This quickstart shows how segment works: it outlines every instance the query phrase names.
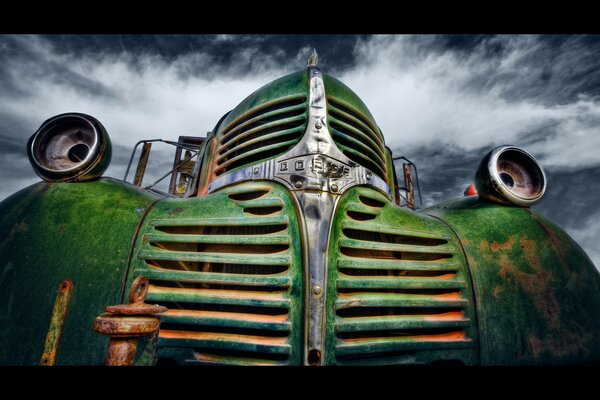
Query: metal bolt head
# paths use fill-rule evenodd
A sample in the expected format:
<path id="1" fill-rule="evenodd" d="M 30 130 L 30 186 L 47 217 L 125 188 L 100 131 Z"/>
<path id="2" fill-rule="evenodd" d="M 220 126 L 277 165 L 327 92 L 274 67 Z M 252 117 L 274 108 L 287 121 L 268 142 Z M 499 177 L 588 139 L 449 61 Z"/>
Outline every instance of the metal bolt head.
<path id="1" fill-rule="evenodd" d="M 321 294 L 322 289 L 321 288 L 319 285 L 314 285 L 313 288 L 313 293 L 314 295 L 318 295 Z"/>
<path id="2" fill-rule="evenodd" d="M 369 181 L 372 177 L 372 174 L 369 172 L 366 173 L 366 177 Z"/>
<path id="3" fill-rule="evenodd" d="M 318 131 L 319 130 L 324 126 L 320 123 L 318 121 L 315 125 L 315 127 Z"/>
<path id="4" fill-rule="evenodd" d="M 335 193 L 336 192 L 338 192 L 339 188 L 337 184 L 336 185 L 335 183 L 330 186 L 331 191 Z"/>
<path id="5" fill-rule="evenodd" d="M 255 173 L 253 174 L 258 174 L 259 172 L 259 168 L 257 167 L 255 167 L 253 172 Z"/>
<path id="6" fill-rule="evenodd" d="M 294 184 L 295 188 L 299 189 L 302 188 L 303 184 L 301 180 L 296 180 Z"/>

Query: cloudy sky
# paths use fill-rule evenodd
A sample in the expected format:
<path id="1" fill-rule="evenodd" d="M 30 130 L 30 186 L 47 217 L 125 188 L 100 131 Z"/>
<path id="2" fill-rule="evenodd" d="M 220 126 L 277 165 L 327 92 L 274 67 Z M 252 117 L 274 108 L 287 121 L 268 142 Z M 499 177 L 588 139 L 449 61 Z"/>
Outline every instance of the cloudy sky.
<path id="1" fill-rule="evenodd" d="M 472 179 L 480 158 L 491 148 L 500 144 L 516 144 L 531 152 L 543 164 L 549 180 L 547 195 L 535 208 L 565 228 L 579 242 L 600 268 L 600 61 L 600 36 L 411 36 L 201 35 L 189 36 L 157 35 L 117 35 L 0 36 L 0 163 L 0 200 L 38 180 L 30 166 L 25 151 L 26 141 L 45 119 L 70 110 L 92 114 L 106 126 L 113 142 L 113 161 L 106 175 L 122 178 L 132 146 L 142 138 L 176 139 L 180 135 L 203 135 L 213 127 L 219 118 L 253 91 L 279 76 L 303 68 L 313 47 L 317 48 L 322 69 L 338 77 L 360 95 L 374 115 L 395 155 L 404 155 L 417 163 L 425 206 L 460 195 Z M 166 155 L 162 167 L 171 162 L 164 149 Z"/>

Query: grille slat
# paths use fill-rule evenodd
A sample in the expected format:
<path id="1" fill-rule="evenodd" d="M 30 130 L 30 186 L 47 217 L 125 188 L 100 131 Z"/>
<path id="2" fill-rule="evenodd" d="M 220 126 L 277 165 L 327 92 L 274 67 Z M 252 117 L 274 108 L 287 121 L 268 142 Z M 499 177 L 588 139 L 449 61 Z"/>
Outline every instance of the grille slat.
<path id="1" fill-rule="evenodd" d="M 270 217 L 257 217 L 249 221 L 246 215 L 240 217 L 236 217 L 218 218 L 219 217 L 202 218 L 202 222 L 201 227 L 225 226 L 226 227 L 253 226 L 267 225 L 286 224 L 290 223 L 287 215 L 282 215 Z M 177 219 L 158 219 L 150 221 L 152 225 L 160 229 L 162 227 L 199 227 L 198 219 L 183 218 Z"/>
<path id="2" fill-rule="evenodd" d="M 283 293 L 277 293 L 234 290 L 208 289 L 161 287 L 151 284 L 146 298 L 151 301 L 185 302 L 190 303 L 219 304 L 264 307 L 289 307 L 290 301 Z"/>
<path id="3" fill-rule="evenodd" d="M 378 260 L 375 264 L 372 259 L 366 258 L 350 258 L 341 256 L 338 260 L 339 269 L 355 269 L 366 270 L 371 269 L 397 271 L 406 271 L 409 273 L 412 271 L 443 271 L 454 272 L 459 270 L 461 266 L 459 263 L 451 263 L 435 262 L 431 261 L 427 262 L 421 261 L 396 260 L 392 261 L 382 260 Z"/>
<path id="4" fill-rule="evenodd" d="M 458 332 L 456 333 L 433 335 L 398 336 L 385 338 L 379 338 L 371 339 L 367 338 L 347 339 L 340 342 L 336 347 L 337 354 L 341 356 L 350 355 L 359 355 L 367 353 L 379 353 L 395 351 L 448 349 L 467 348 L 472 346 L 472 340 L 465 337 L 463 333 Z"/>
<path id="5" fill-rule="evenodd" d="M 280 273 L 276 275 L 253 275 L 212 272 L 178 271 L 164 269 L 151 266 L 147 273 L 147 278 L 152 279 L 166 281 L 213 284 L 232 285 L 232 284 L 258 286 L 278 286 L 285 288 L 290 287 L 290 280 L 286 273 Z"/>
<path id="6" fill-rule="evenodd" d="M 341 332 L 371 331 L 378 330 L 392 330 L 413 329 L 436 328 L 448 328 L 465 327 L 469 325 L 470 320 L 464 317 L 463 312 L 451 312 L 435 315 L 405 315 L 393 316 L 371 317 L 337 318 L 335 326 L 336 331 Z"/>
<path id="7" fill-rule="evenodd" d="M 386 277 L 382 278 L 368 277 L 350 277 L 346 276 L 340 277 L 337 281 L 337 287 L 340 289 L 460 289 L 465 287 L 464 281 L 457 279 L 451 279 L 456 276 L 450 273 L 449 277 L 443 277 L 439 276 L 434 278 L 418 277 Z"/>
<path id="8" fill-rule="evenodd" d="M 374 250 L 392 252 L 404 252 L 428 254 L 447 254 L 451 255 L 456 249 L 452 246 L 441 245 L 433 247 L 431 246 L 424 246 L 389 243 L 381 243 L 350 239 L 340 239 L 340 247 L 351 249 Z"/>
<path id="9" fill-rule="evenodd" d="M 155 234 L 149 234 L 144 236 L 144 240 L 149 242 L 182 243 L 213 244 L 239 244 L 239 238 L 232 235 L 206 235 L 184 234 L 167 235 Z M 251 245 L 285 245 L 291 243 L 288 235 L 271 234 L 273 235 L 257 236 L 249 236 L 244 240 L 244 244 Z"/>
<path id="10" fill-rule="evenodd" d="M 385 233 L 400 236 L 406 236 L 421 239 L 426 239 L 449 240 L 448 236 L 443 234 L 420 231 L 412 229 L 408 229 L 396 226 L 385 226 Z M 381 224 L 366 222 L 354 222 L 356 221 L 345 219 L 342 224 L 342 228 L 347 229 L 361 230 L 367 232 L 372 232 L 381 233 L 382 228 Z M 348 207 L 348 210 L 359 211 L 364 211 L 364 208 L 354 207 Z"/>
<path id="11" fill-rule="evenodd" d="M 290 347 L 285 338 L 275 337 L 269 337 L 224 333 L 202 332 L 195 332 L 171 330 L 160 330 L 160 338 L 164 346 L 190 347 L 193 348 L 201 347 L 216 348 L 226 348 L 249 352 L 285 354 L 290 352 Z"/>
<path id="12" fill-rule="evenodd" d="M 163 260 L 168 261 L 173 260 L 189 262 L 224 263 L 248 264 L 271 265 L 287 265 L 291 262 L 291 258 L 289 254 L 274 255 L 270 254 L 262 254 L 258 255 L 248 254 L 236 254 L 233 256 L 229 253 L 188 252 L 163 250 L 157 251 L 151 251 L 145 250 L 139 253 L 139 257 L 148 260 Z"/>
<path id="13" fill-rule="evenodd" d="M 161 323 L 172 324 L 201 325 L 231 327 L 283 331 L 290 331 L 292 325 L 288 320 L 287 315 L 258 315 L 227 312 L 204 311 L 190 310 L 174 309 L 160 315 Z"/>
<path id="14" fill-rule="evenodd" d="M 340 293 L 335 304 L 335 309 L 344 309 L 352 307 L 427 307 L 436 308 L 467 307 L 467 300 L 460 297 L 459 293 L 435 295 L 426 295 L 395 293 L 356 293 L 350 294 Z"/>

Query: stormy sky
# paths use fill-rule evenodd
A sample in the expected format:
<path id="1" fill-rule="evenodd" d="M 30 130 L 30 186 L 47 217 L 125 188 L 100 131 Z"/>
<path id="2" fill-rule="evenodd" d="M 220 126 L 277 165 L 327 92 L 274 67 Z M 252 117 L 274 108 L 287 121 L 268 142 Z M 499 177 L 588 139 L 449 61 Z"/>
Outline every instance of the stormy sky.
<path id="1" fill-rule="evenodd" d="M 339 78 L 354 90 L 369 107 L 395 155 L 404 155 L 417 163 L 425 206 L 461 195 L 472 179 L 481 156 L 498 144 L 515 144 L 531 152 L 541 163 L 548 175 L 548 192 L 535 208 L 559 224 L 583 246 L 598 268 L 600 263 L 600 36 L 518 36 L 356 35 L 94 35 L 10 36 L 0 37 L 0 200 L 39 180 L 28 163 L 25 142 L 44 120 L 56 114 L 73 111 L 92 114 L 106 126 L 113 143 L 113 161 L 105 175 L 122 178 L 133 145 L 140 139 L 161 138 L 176 140 L 179 135 L 205 135 L 222 115 L 259 87 L 283 75 L 303 68 L 313 47 L 317 48 L 321 68 Z M 172 161 L 170 149 L 158 149 L 150 175 L 163 172 Z"/>

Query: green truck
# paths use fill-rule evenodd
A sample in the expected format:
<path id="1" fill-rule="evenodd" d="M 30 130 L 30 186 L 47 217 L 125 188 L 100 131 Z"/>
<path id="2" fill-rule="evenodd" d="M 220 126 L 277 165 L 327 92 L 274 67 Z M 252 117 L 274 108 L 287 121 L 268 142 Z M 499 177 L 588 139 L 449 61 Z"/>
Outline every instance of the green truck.
<path id="1" fill-rule="evenodd" d="M 141 184 L 154 140 L 142 141 L 133 182 L 112 178 L 102 176 L 111 161 L 111 141 L 103 125 L 91 115 L 64 113 L 45 121 L 29 141 L 27 152 L 40 181 L 14 194 L 0 204 L 0 365 L 358 365 L 439 364 L 492 365 L 597 363 L 600 359 L 600 274 L 582 248 L 553 222 L 528 207 L 543 198 L 547 179 L 537 161 L 521 147 L 499 146 L 483 156 L 472 187 L 464 196 L 426 208 L 415 208 L 414 166 L 405 159 L 399 183 L 391 151 L 367 106 L 348 86 L 320 69 L 313 54 L 306 68 L 275 80 L 254 92 L 219 120 L 206 137 L 181 137 L 176 141 L 161 140 L 176 151 L 167 191 Z"/>

